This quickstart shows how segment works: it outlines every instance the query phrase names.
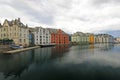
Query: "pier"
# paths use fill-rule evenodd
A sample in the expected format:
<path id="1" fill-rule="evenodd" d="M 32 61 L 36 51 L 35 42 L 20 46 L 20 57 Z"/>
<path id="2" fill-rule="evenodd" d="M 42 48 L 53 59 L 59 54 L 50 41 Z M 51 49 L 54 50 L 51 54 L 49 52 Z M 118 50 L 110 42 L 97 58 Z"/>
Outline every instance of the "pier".
<path id="1" fill-rule="evenodd" d="M 33 46 L 35 47 L 23 48 L 15 50 L 8 51 L 4 51 L 3 54 L 12 54 L 21 52 L 33 49 L 40 48 L 40 46 Z"/>

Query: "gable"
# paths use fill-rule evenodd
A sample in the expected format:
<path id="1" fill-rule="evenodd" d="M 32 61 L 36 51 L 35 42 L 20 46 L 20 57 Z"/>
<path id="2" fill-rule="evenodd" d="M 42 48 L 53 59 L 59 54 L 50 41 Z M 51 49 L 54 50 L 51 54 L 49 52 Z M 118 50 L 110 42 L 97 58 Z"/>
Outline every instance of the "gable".
<path id="1" fill-rule="evenodd" d="M 9 24 L 7 20 L 5 20 L 3 24 L 3 28 L 5 26 L 9 26 Z"/>

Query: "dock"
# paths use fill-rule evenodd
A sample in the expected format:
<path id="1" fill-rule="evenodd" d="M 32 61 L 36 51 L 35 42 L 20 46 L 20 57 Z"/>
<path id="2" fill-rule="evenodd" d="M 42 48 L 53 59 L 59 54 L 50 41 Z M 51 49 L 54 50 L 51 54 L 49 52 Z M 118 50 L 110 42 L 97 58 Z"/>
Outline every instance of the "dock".
<path id="1" fill-rule="evenodd" d="M 4 51 L 3 54 L 12 54 L 21 52 L 33 49 L 40 48 L 40 46 L 33 46 L 35 47 L 23 48 L 14 50 L 8 51 Z"/>

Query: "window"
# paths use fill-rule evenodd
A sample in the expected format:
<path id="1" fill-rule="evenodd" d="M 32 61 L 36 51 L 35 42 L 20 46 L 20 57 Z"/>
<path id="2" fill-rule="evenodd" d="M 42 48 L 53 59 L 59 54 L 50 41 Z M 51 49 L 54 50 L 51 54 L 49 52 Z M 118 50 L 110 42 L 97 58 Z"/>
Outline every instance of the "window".
<path id="1" fill-rule="evenodd" d="M 42 39 L 39 40 L 42 41 Z"/>
<path id="2" fill-rule="evenodd" d="M 24 40 L 24 44 L 26 42 L 25 38 Z"/>
<path id="3" fill-rule="evenodd" d="M 6 36 L 6 34 L 3 35 Z"/>
<path id="4" fill-rule="evenodd" d="M 42 36 L 39 37 L 42 38 Z"/>
<path id="5" fill-rule="evenodd" d="M 19 40 L 21 44 L 22 40 L 22 39 Z"/>
<path id="6" fill-rule="evenodd" d="M 45 44 L 45 42 L 42 43 Z"/>
<path id="7" fill-rule="evenodd" d="M 42 44 L 42 42 L 39 43 Z"/>
<path id="8" fill-rule="evenodd" d="M 20 34 L 20 38 L 22 36 L 21 32 Z"/>
<path id="9" fill-rule="evenodd" d="M 43 34 L 45 34 L 45 30 L 43 30 Z"/>
<path id="10" fill-rule="evenodd" d="M 11 32 L 10 35 L 11 37 Z"/>
<path id="11" fill-rule="evenodd" d="M 38 32 L 35 33 L 38 34 Z"/>
<path id="12" fill-rule="evenodd" d="M 26 34 L 24 34 L 24 37 L 26 37 Z"/>

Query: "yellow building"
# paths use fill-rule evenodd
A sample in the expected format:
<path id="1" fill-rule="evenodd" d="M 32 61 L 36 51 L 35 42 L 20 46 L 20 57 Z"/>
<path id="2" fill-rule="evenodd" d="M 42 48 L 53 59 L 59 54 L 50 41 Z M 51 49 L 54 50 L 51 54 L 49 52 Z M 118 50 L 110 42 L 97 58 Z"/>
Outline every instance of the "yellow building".
<path id="1" fill-rule="evenodd" d="M 90 42 L 88 43 L 93 44 L 94 42 L 94 34 L 90 34 L 89 38 L 90 40 L 89 39 Z"/>
<path id="2" fill-rule="evenodd" d="M 28 26 L 23 24 L 20 20 L 20 18 L 16 19 L 11 21 L 9 21 L 6 19 L 3 24 L 0 28 L 0 39 L 12 39 L 16 45 L 29 46 L 29 31 Z"/>
<path id="3" fill-rule="evenodd" d="M 88 42 L 89 44 L 93 44 L 94 42 L 94 34 L 90 33 L 84 33 L 86 34 L 88 38 Z"/>

